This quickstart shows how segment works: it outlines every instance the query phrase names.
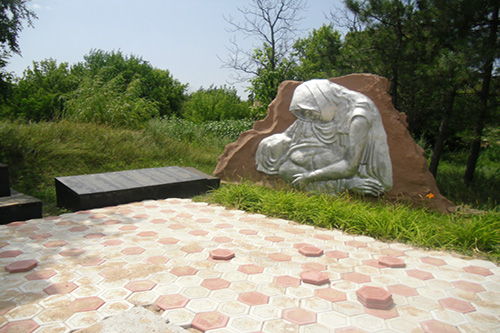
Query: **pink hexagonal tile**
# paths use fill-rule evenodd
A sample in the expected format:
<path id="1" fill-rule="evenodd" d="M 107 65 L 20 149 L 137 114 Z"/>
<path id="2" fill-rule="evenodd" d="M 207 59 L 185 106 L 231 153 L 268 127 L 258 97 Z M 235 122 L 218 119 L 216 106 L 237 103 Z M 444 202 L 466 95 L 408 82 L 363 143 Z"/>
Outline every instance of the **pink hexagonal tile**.
<path id="1" fill-rule="evenodd" d="M 301 265 L 302 269 L 307 270 L 316 270 L 320 271 L 327 270 L 327 265 L 322 264 L 315 262 L 308 262 L 310 263 L 305 263 Z"/>
<path id="2" fill-rule="evenodd" d="M 67 242 L 63 240 L 52 240 L 54 241 L 50 241 L 43 244 L 43 246 L 50 248 L 57 247 L 61 247 L 67 244 Z"/>
<path id="3" fill-rule="evenodd" d="M 485 289 L 479 284 L 471 282 L 460 280 L 461 281 L 456 281 L 452 282 L 453 285 L 458 288 L 469 292 L 475 293 L 485 291 Z"/>
<path id="4" fill-rule="evenodd" d="M 430 257 L 426 257 L 419 259 L 424 263 L 436 266 L 441 266 L 446 265 L 446 262 L 443 260 L 438 258 Z"/>
<path id="5" fill-rule="evenodd" d="M 17 250 L 9 250 L 11 251 L 6 251 L 0 252 L 0 258 L 12 258 L 20 255 L 23 254 L 23 251 Z"/>
<path id="6" fill-rule="evenodd" d="M 71 302 L 68 307 L 71 311 L 76 312 L 80 312 L 93 311 L 99 309 L 105 302 L 101 299 L 100 298 L 95 296 L 93 296 L 89 297 L 79 298 Z"/>
<path id="7" fill-rule="evenodd" d="M 337 302 L 344 301 L 347 299 L 345 293 L 331 288 L 327 288 L 323 289 L 318 289 L 315 291 L 315 295 L 320 298 L 324 299 L 331 302 Z"/>
<path id="8" fill-rule="evenodd" d="M 417 290 L 414 288 L 405 285 L 399 284 L 395 284 L 397 285 L 392 285 L 387 287 L 389 291 L 393 294 L 395 294 L 407 297 L 413 296 L 417 296 L 418 294 Z"/>
<path id="9" fill-rule="evenodd" d="M 283 253 L 273 253 L 268 255 L 268 258 L 277 261 L 289 261 L 291 260 L 291 256 Z"/>
<path id="10" fill-rule="evenodd" d="M 385 266 L 379 263 L 379 260 L 373 259 L 366 259 L 368 260 L 363 260 L 363 265 L 364 265 L 379 269 L 381 268 L 385 268 L 388 266 Z"/>
<path id="11" fill-rule="evenodd" d="M 303 255 L 309 257 L 316 257 L 321 256 L 324 252 L 323 250 L 315 246 L 309 246 L 308 245 L 300 247 L 298 251 Z"/>
<path id="12" fill-rule="evenodd" d="M 258 234 L 258 231 L 257 231 L 250 229 L 241 229 L 239 232 L 239 233 L 247 235 L 254 235 Z"/>
<path id="13" fill-rule="evenodd" d="M 4 326 L 0 328 L 0 332 L 4 333 L 15 332 L 23 332 L 29 333 L 35 331 L 39 326 L 36 322 L 30 319 L 28 320 L 23 320 L 11 322 Z"/>
<path id="14" fill-rule="evenodd" d="M 205 236 L 210 232 L 204 231 L 206 230 L 202 230 L 198 229 L 200 230 L 194 230 L 189 232 L 189 234 L 197 236 Z"/>
<path id="15" fill-rule="evenodd" d="M 142 237 L 153 237 L 158 235 L 158 233 L 153 231 L 142 231 L 144 232 L 139 232 L 137 235 L 137 236 Z"/>
<path id="16" fill-rule="evenodd" d="M 240 294 L 238 298 L 239 301 L 248 305 L 252 306 L 266 304 L 268 303 L 269 297 L 259 292 L 253 291 L 249 292 L 245 292 Z"/>
<path id="17" fill-rule="evenodd" d="M 116 246 L 120 245 L 124 243 L 124 241 L 117 239 L 113 239 L 111 240 L 107 240 L 101 243 L 104 246 Z"/>
<path id="18" fill-rule="evenodd" d="M 217 278 L 214 278 L 210 279 L 205 279 L 200 285 L 210 290 L 216 290 L 228 288 L 230 286 L 230 282 L 227 281 L 223 279 Z"/>
<path id="19" fill-rule="evenodd" d="M 428 320 L 430 321 L 421 322 L 420 324 L 424 331 L 424 332 L 429 333 L 459 333 L 460 331 L 457 327 L 437 320 Z"/>
<path id="20" fill-rule="evenodd" d="M 403 259 L 397 257 L 385 256 L 387 257 L 383 257 L 379 258 L 378 262 L 380 265 L 392 268 L 402 268 L 406 267 L 406 265 Z"/>
<path id="21" fill-rule="evenodd" d="M 232 242 L 233 239 L 232 238 L 223 236 L 224 237 L 217 237 L 213 238 L 213 241 L 219 243 L 227 243 Z"/>
<path id="22" fill-rule="evenodd" d="M 323 240 L 334 240 L 335 238 L 334 236 L 325 234 L 318 234 L 314 236 L 315 238 Z"/>
<path id="23" fill-rule="evenodd" d="M 296 243 L 292 246 L 296 249 L 299 249 L 305 246 L 314 246 L 314 245 L 307 243 Z"/>
<path id="24" fill-rule="evenodd" d="M 333 250 L 335 251 L 327 251 L 325 252 L 325 256 L 334 258 L 339 259 L 341 259 L 349 257 L 349 254 L 345 252 L 339 251 Z"/>
<path id="25" fill-rule="evenodd" d="M 59 294 L 66 294 L 70 293 L 78 287 L 79 286 L 72 282 L 62 282 L 58 283 L 55 283 L 51 285 L 44 289 L 44 292 L 50 295 Z"/>
<path id="26" fill-rule="evenodd" d="M 36 240 L 40 240 L 49 238 L 53 236 L 53 234 L 49 233 L 41 233 L 37 234 L 30 236 L 31 239 Z"/>
<path id="27" fill-rule="evenodd" d="M 158 243 L 165 244 L 165 245 L 168 244 L 175 244 L 179 242 L 179 240 L 174 238 L 168 237 L 164 238 L 162 238 L 158 240 Z"/>
<path id="28" fill-rule="evenodd" d="M 62 251 L 59 253 L 61 256 L 70 257 L 78 256 L 85 252 L 85 250 L 80 248 L 73 248 L 69 249 Z"/>
<path id="29" fill-rule="evenodd" d="M 389 309 L 394 303 L 392 298 L 392 294 L 382 288 L 378 287 L 368 286 L 364 286 L 356 292 L 357 297 L 358 301 L 362 303 L 365 307 L 379 309 Z"/>
<path id="30" fill-rule="evenodd" d="M 313 312 L 300 308 L 289 308 L 291 309 L 286 309 L 283 311 L 282 318 L 295 324 L 300 325 L 305 325 L 312 324 L 316 322 L 316 314 Z"/>
<path id="31" fill-rule="evenodd" d="M 157 306 L 163 310 L 167 310 L 185 307 L 189 301 L 189 299 L 179 294 L 172 294 L 170 295 L 164 295 L 159 297 L 156 303 Z"/>
<path id="32" fill-rule="evenodd" d="M 81 225 L 83 226 L 76 226 L 69 229 L 68 230 L 68 231 L 73 232 L 80 232 L 85 231 L 89 229 L 87 226 Z"/>
<path id="33" fill-rule="evenodd" d="M 125 286 L 125 288 L 133 292 L 149 291 L 149 290 L 153 289 L 156 285 L 156 283 L 152 281 L 148 280 L 139 280 L 137 281 L 132 281 L 128 283 Z"/>
<path id="34" fill-rule="evenodd" d="M 434 277 L 431 273 L 415 269 L 411 270 L 407 270 L 406 272 L 408 276 L 416 278 L 422 280 L 426 280 L 433 279 Z"/>
<path id="35" fill-rule="evenodd" d="M 247 264 L 239 266 L 238 271 L 242 272 L 246 274 L 258 274 L 263 272 L 264 268 L 261 266 L 254 264 Z"/>
<path id="36" fill-rule="evenodd" d="M 163 224 L 167 223 L 167 220 L 163 219 L 155 219 L 151 220 L 151 223 L 156 224 Z"/>
<path id="37" fill-rule="evenodd" d="M 126 255 L 138 255 L 143 253 L 144 251 L 145 253 L 145 249 L 141 247 L 129 247 L 124 249 L 120 252 Z"/>
<path id="38" fill-rule="evenodd" d="M 41 270 L 30 273 L 26 275 L 25 276 L 26 279 L 31 281 L 34 280 L 44 280 L 49 279 L 58 273 L 51 269 L 47 269 L 45 270 Z"/>
<path id="39" fill-rule="evenodd" d="M 302 281 L 298 278 L 287 275 L 285 276 L 279 276 L 274 278 L 274 282 L 285 287 L 288 287 L 299 286 L 301 282 Z"/>
<path id="40" fill-rule="evenodd" d="M 210 252 L 210 257 L 214 260 L 229 260 L 235 257 L 235 253 L 233 251 L 226 249 L 216 249 L 211 251 Z"/>
<path id="41" fill-rule="evenodd" d="M 212 219 L 208 218 L 198 218 L 200 219 L 196 219 L 195 222 L 200 223 L 209 223 L 213 221 Z"/>
<path id="42" fill-rule="evenodd" d="M 147 214 L 139 214 L 132 216 L 137 219 L 145 219 L 149 218 L 149 215 Z"/>
<path id="43" fill-rule="evenodd" d="M 268 236 L 264 238 L 264 239 L 268 241 L 277 243 L 278 242 L 282 242 L 286 239 L 285 238 L 277 236 Z"/>
<path id="44" fill-rule="evenodd" d="M 471 303 L 454 298 L 447 298 L 445 299 L 440 299 L 439 302 L 443 307 L 457 312 L 464 313 L 475 311 L 475 309 L 472 305 Z"/>
<path id="45" fill-rule="evenodd" d="M 27 259 L 29 260 L 24 260 L 13 262 L 7 265 L 5 268 L 9 273 L 13 273 L 24 272 L 34 269 L 38 264 L 38 261 L 33 259 Z"/>
<path id="46" fill-rule="evenodd" d="M 113 225 L 118 224 L 121 222 L 118 220 L 107 220 L 102 223 L 105 225 Z"/>
<path id="47" fill-rule="evenodd" d="M 213 330 L 224 327 L 226 326 L 229 319 L 229 317 L 216 311 L 211 311 L 213 312 L 209 312 L 201 313 L 197 314 L 193 320 L 191 327 L 204 332 L 208 330 Z"/>
<path id="48" fill-rule="evenodd" d="M 225 223 L 220 223 L 222 224 L 218 224 L 217 223 L 216 228 L 223 229 L 229 228 L 233 228 L 234 226 L 233 224 Z"/>
<path id="49" fill-rule="evenodd" d="M 342 278 L 345 280 L 360 284 L 365 283 L 371 282 L 371 280 L 370 276 L 360 273 L 356 272 L 352 272 L 350 273 L 346 273 L 342 275 Z"/>
<path id="50" fill-rule="evenodd" d="M 198 271 L 197 269 L 189 266 L 180 266 L 173 268 L 171 271 L 171 273 L 177 276 L 182 276 L 195 275 Z"/>
<path id="51" fill-rule="evenodd" d="M 493 275 L 493 274 L 489 269 L 477 266 L 469 266 L 464 268 L 464 272 L 465 270 L 466 272 L 478 275 L 485 276 Z"/>
<path id="52" fill-rule="evenodd" d="M 309 270 L 301 273 L 300 276 L 303 282 L 311 284 L 318 285 L 324 284 L 329 282 L 329 279 L 328 274 L 322 271 L 313 270 Z"/>
<path id="53" fill-rule="evenodd" d="M 154 256 L 147 258 L 146 261 L 153 264 L 163 264 L 167 263 L 170 259 L 164 256 Z"/>
<path id="54" fill-rule="evenodd" d="M 203 251 L 204 249 L 204 248 L 196 244 L 191 244 L 184 246 L 180 249 L 183 251 L 187 253 L 198 253 Z"/>

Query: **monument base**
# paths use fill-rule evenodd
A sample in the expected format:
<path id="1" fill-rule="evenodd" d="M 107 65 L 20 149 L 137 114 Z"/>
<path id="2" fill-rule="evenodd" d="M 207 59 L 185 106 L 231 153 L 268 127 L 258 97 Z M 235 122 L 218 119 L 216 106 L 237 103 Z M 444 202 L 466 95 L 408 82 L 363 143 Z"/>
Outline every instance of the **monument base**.
<path id="1" fill-rule="evenodd" d="M 55 177 L 57 200 L 57 205 L 74 211 L 111 206 L 150 199 L 187 198 L 204 193 L 211 189 L 220 187 L 220 179 L 203 173 L 193 168 L 172 166 L 167 167 L 133 170 L 85 175 L 62 177 Z"/>
<path id="2" fill-rule="evenodd" d="M 30 196 L 20 193 L 14 192 L 9 196 L 0 197 L 0 224 L 5 224 L 16 221 L 23 221 L 42 217 L 42 202 L 39 200 Z"/>

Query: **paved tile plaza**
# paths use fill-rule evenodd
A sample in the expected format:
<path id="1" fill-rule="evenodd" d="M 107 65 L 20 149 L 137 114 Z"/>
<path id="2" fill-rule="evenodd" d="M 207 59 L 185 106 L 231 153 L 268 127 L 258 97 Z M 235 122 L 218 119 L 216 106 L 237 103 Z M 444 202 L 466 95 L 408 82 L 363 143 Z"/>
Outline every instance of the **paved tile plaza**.
<path id="1" fill-rule="evenodd" d="M 0 332 L 66 332 L 88 327 L 103 319 L 123 312 L 135 306 L 148 306 L 176 325 L 208 332 L 483 332 L 500 331 L 500 268 L 492 262 L 465 258 L 443 252 L 429 252 L 401 244 L 380 242 L 368 237 L 349 235 L 336 230 L 324 230 L 281 220 L 184 199 L 170 199 L 130 204 L 0 226 Z"/>

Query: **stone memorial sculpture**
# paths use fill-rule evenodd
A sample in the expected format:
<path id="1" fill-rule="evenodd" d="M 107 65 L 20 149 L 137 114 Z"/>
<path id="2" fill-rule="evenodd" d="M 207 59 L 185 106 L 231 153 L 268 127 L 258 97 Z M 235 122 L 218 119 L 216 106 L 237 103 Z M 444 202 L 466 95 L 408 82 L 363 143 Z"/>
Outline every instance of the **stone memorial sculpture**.
<path id="1" fill-rule="evenodd" d="M 346 190 L 377 196 L 391 190 L 393 182 L 392 177 L 392 166 L 386 135 L 378 109 L 370 99 L 364 95 L 327 80 L 312 80 L 300 84 L 294 91 L 289 110 L 297 119 L 284 132 L 271 135 L 260 142 L 255 156 L 257 170 L 270 175 L 277 175 L 283 180 L 295 186 L 311 191 L 337 195 Z"/>

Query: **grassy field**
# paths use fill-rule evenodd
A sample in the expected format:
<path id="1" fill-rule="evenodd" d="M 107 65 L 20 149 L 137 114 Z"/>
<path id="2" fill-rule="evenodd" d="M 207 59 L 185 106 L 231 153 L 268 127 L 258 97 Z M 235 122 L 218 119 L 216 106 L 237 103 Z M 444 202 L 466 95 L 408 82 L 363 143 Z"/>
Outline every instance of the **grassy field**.
<path id="1" fill-rule="evenodd" d="M 356 234 L 368 235 L 379 239 L 403 242 L 423 247 L 452 250 L 469 255 L 475 255 L 500 260 L 500 210 L 498 201 L 500 197 L 500 162 L 496 158 L 500 148 L 495 146 L 481 156 L 476 175 L 476 184 L 468 189 L 462 184 L 463 166 L 460 155 L 449 158 L 441 163 L 437 181 L 442 192 L 454 202 L 464 208 L 461 213 L 443 215 L 400 205 L 396 206 L 383 203 L 369 204 L 349 195 L 338 198 L 312 195 L 296 191 L 276 191 L 248 184 L 223 186 L 218 190 L 197 199 L 327 228 L 337 228 Z M 64 211 L 56 207 L 54 177 L 173 165 L 194 167 L 211 175 L 226 144 L 234 141 L 240 132 L 251 127 L 252 123 L 248 121 L 231 121 L 196 124 L 178 119 L 151 120 L 143 129 L 135 130 L 85 123 L 75 123 L 66 121 L 28 124 L 0 121 L 0 162 L 8 164 L 13 188 L 21 192 L 37 197 L 44 202 L 44 215 L 60 214 Z M 482 210 L 477 214 L 467 214 L 471 209 Z"/>

